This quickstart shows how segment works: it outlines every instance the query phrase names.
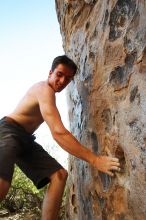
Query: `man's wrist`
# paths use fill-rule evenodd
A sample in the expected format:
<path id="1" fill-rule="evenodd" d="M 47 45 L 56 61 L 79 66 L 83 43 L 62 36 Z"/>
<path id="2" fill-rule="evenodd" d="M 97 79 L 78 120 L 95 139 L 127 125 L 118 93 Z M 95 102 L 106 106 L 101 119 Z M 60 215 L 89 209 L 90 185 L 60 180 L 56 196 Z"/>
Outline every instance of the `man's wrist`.
<path id="1" fill-rule="evenodd" d="M 96 166 L 95 165 L 97 159 L 97 155 L 95 155 L 91 150 L 90 153 L 88 155 L 88 161 L 92 166 Z"/>

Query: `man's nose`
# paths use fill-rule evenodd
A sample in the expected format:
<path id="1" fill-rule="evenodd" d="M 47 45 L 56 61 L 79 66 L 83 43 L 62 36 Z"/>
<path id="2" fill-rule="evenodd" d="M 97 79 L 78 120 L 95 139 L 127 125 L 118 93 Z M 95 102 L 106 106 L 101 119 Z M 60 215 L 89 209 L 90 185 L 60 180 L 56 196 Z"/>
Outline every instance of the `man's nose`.
<path id="1" fill-rule="evenodd" d="M 65 83 L 65 77 L 63 77 L 65 76 L 61 77 L 60 81 L 62 84 Z"/>

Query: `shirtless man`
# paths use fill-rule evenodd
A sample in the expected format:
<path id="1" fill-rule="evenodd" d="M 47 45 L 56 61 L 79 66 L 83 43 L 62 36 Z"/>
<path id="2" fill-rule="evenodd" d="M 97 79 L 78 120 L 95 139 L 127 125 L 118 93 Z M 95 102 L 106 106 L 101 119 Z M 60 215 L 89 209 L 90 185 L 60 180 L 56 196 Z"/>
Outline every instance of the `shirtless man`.
<path id="1" fill-rule="evenodd" d="M 97 156 L 81 144 L 78 141 L 64 126 L 55 103 L 55 93 L 63 90 L 73 78 L 76 72 L 77 68 L 75 64 L 71 59 L 64 55 L 55 58 L 47 80 L 37 83 L 30 88 L 12 113 L 0 120 L 0 202 L 4 199 L 10 187 L 15 163 L 19 166 L 26 175 L 31 179 L 38 189 L 49 183 L 49 186 L 45 195 L 42 210 L 42 220 L 57 220 L 67 176 L 67 171 L 54 159 L 37 143 L 34 141 L 35 137 L 33 135 L 34 131 L 45 121 L 50 129 L 53 137 L 61 147 L 69 153 L 89 163 L 100 171 L 113 176 L 113 171 L 120 171 L 119 159 L 106 156 Z"/>

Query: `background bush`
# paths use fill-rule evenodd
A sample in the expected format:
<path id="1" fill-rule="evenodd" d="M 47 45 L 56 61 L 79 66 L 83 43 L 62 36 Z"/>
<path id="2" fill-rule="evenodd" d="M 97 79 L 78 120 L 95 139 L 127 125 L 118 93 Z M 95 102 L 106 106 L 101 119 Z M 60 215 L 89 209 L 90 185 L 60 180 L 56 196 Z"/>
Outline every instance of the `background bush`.
<path id="1" fill-rule="evenodd" d="M 1 210 L 3 208 L 7 209 L 10 213 L 18 211 L 26 211 L 35 208 L 38 212 L 41 208 L 42 202 L 44 196 L 45 188 L 38 190 L 37 189 L 31 181 L 26 176 L 17 166 L 15 166 L 15 170 L 14 172 L 12 184 L 8 194 L 5 199 L 1 204 L 0 206 Z"/>
<path id="2" fill-rule="evenodd" d="M 0 210 L 6 209 L 8 212 L 10 217 L 7 217 L 7 219 L 16 219 L 14 220 L 20 219 L 24 220 L 31 219 L 40 220 L 42 203 L 43 201 L 44 194 L 46 190 L 47 186 L 38 191 L 36 187 L 35 187 L 31 180 L 27 178 L 27 176 L 18 168 L 20 167 L 15 166 L 15 169 L 11 186 L 10 190 L 5 199 L 0 205 Z M 61 208 L 60 211 L 60 219 L 63 220 L 65 219 L 65 206 L 66 194 L 66 190 L 65 190 Z M 1 213 L 0 216 L 1 218 Z"/>

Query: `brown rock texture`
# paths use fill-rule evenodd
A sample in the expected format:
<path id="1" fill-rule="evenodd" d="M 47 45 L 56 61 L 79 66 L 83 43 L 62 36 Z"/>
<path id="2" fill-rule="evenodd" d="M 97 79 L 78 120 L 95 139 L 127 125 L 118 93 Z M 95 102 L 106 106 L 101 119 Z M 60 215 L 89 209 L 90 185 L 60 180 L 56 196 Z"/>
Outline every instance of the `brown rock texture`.
<path id="1" fill-rule="evenodd" d="M 113 178 L 109 177 L 105 174 L 99 172 L 85 162 L 70 156 L 68 187 L 68 196 L 66 218 L 68 220 L 146 220 L 146 1 L 142 0 L 56 0 L 56 8 L 62 36 L 65 53 L 73 59 L 77 64 L 79 69 L 77 74 L 68 89 L 69 114 L 71 125 L 71 130 L 78 140 L 97 154 L 105 154 L 119 157 L 122 167 L 121 173 L 116 173 Z"/>

